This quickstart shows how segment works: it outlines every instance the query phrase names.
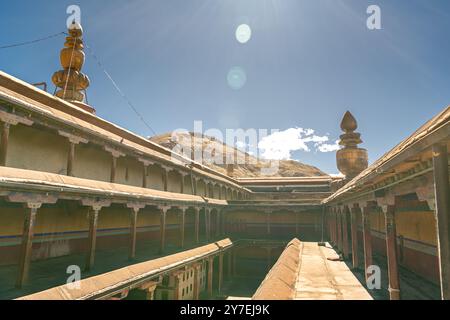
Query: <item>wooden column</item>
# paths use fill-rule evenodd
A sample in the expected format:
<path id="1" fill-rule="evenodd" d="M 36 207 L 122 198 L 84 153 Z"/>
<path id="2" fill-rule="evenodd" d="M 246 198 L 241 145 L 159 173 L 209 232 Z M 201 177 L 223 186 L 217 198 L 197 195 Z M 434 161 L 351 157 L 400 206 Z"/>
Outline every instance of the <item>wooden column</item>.
<path id="1" fill-rule="evenodd" d="M 207 224 L 208 230 L 208 239 L 210 240 L 212 237 L 212 228 L 211 215 L 211 211 L 213 210 L 209 209 L 208 212 L 208 226 Z"/>
<path id="2" fill-rule="evenodd" d="M 388 264 L 389 286 L 390 300 L 400 300 L 400 282 L 398 265 L 397 246 L 396 228 L 395 217 L 395 205 L 388 205 L 382 207 L 385 214 L 386 241 L 387 259 Z"/>
<path id="3" fill-rule="evenodd" d="M 267 236 L 270 236 L 271 232 L 271 227 L 270 216 L 270 212 L 267 212 L 266 215 L 266 232 Z"/>
<path id="4" fill-rule="evenodd" d="M 0 166 L 5 166 L 6 164 L 7 153 L 9 141 L 10 124 L 5 122 L 2 123 L 2 124 L 0 148 Z"/>
<path id="5" fill-rule="evenodd" d="M 148 169 L 148 165 L 147 167 L 144 163 L 143 165 L 143 171 L 142 184 L 142 188 L 147 188 L 147 181 Z"/>
<path id="6" fill-rule="evenodd" d="M 205 237 L 208 242 L 210 238 L 209 235 L 209 209 L 205 207 L 204 211 L 205 221 Z"/>
<path id="7" fill-rule="evenodd" d="M 131 209 L 130 214 L 130 227 L 129 248 L 129 260 L 131 260 L 135 259 L 136 244 L 137 234 L 137 218 L 139 210 L 144 208 L 146 206 L 142 204 L 131 203 L 127 203 L 127 208 Z"/>
<path id="8" fill-rule="evenodd" d="M 195 214 L 195 224 L 194 228 L 195 236 L 195 240 L 198 245 L 199 242 L 199 230 L 200 212 L 199 213 L 200 209 L 198 208 L 194 208 Z"/>
<path id="9" fill-rule="evenodd" d="M 135 258 L 136 241 L 137 231 L 137 217 L 139 209 L 133 209 L 131 210 L 130 221 L 130 235 L 129 254 L 129 259 L 131 260 Z"/>
<path id="10" fill-rule="evenodd" d="M 351 228 L 352 250 L 352 258 L 353 268 L 355 269 L 359 268 L 359 259 L 358 240 L 358 215 L 360 215 L 361 211 L 359 207 L 360 206 L 354 205 L 351 210 Z"/>
<path id="11" fill-rule="evenodd" d="M 180 172 L 180 177 L 181 181 L 180 188 L 180 193 L 183 194 L 184 192 L 184 186 L 185 174 L 182 172 Z"/>
<path id="12" fill-rule="evenodd" d="M 448 168 L 448 152 L 446 144 L 437 144 L 433 146 L 433 164 L 434 190 L 436 218 L 437 240 L 437 244 L 439 263 L 441 298 L 444 300 L 450 300 L 450 194 Z"/>
<path id="13" fill-rule="evenodd" d="M 117 157 L 113 156 L 112 157 L 110 177 L 110 182 L 114 183 L 116 181 L 116 177 L 117 161 Z"/>
<path id="14" fill-rule="evenodd" d="M 180 247 L 183 248 L 184 248 L 185 236 L 185 220 L 186 208 L 182 207 L 184 208 L 181 208 L 180 221 Z"/>
<path id="15" fill-rule="evenodd" d="M 16 288 L 21 288 L 27 280 L 29 272 L 29 268 L 31 259 L 32 246 L 32 242 L 34 234 L 34 228 L 37 211 L 41 206 L 41 203 L 27 203 L 26 208 L 26 212 L 24 221 L 22 239 L 19 260 L 19 266 L 18 275 L 16 283 Z"/>
<path id="16" fill-rule="evenodd" d="M 350 250 L 349 242 L 348 225 L 347 221 L 348 211 L 349 211 L 347 206 L 345 206 L 341 214 L 342 220 L 342 241 L 343 255 L 344 259 L 348 259 L 349 257 Z"/>
<path id="17" fill-rule="evenodd" d="M 168 191 L 168 176 L 169 168 L 165 166 L 161 166 L 161 168 L 163 172 L 162 174 L 163 188 L 164 191 Z"/>
<path id="18" fill-rule="evenodd" d="M 368 204 L 367 206 L 363 207 L 362 219 L 363 231 L 363 238 L 364 254 L 364 258 L 365 276 L 367 282 L 368 275 L 367 273 L 368 267 L 372 265 L 372 242 L 371 227 L 371 223 L 370 216 L 371 208 Z"/>
<path id="19" fill-rule="evenodd" d="M 175 283 L 174 284 L 174 300 L 180 300 L 180 284 L 182 276 L 183 271 L 182 271 L 175 273 L 174 276 Z"/>
<path id="20" fill-rule="evenodd" d="M 96 237 L 97 228 L 98 220 L 98 214 L 102 207 L 100 206 L 93 206 L 87 210 L 89 210 L 88 217 L 89 215 L 89 220 L 88 243 L 88 253 L 86 259 L 85 270 L 87 271 L 91 270 L 94 264 L 95 257 Z"/>
<path id="21" fill-rule="evenodd" d="M 58 134 L 68 139 L 69 145 L 68 155 L 67 162 L 66 174 L 69 176 L 74 176 L 73 169 L 75 158 L 75 146 L 79 144 L 80 142 L 83 143 L 88 143 L 88 140 L 74 134 L 60 130 L 58 130 Z"/>
<path id="22" fill-rule="evenodd" d="M 69 148 L 67 164 L 67 175 L 69 176 L 73 176 L 73 166 L 75 158 L 75 143 L 69 141 Z"/>
<path id="23" fill-rule="evenodd" d="M 218 237 L 219 237 L 220 233 L 220 221 L 221 213 L 219 209 L 217 209 L 216 212 L 216 225 L 215 236 Z"/>
<path id="24" fill-rule="evenodd" d="M 194 195 L 198 195 L 198 192 L 197 179 L 194 178 L 191 172 L 192 186 L 192 190 L 193 188 L 192 193 Z"/>
<path id="25" fill-rule="evenodd" d="M 200 271 L 201 265 L 200 263 L 196 263 L 193 265 L 194 271 L 194 287 L 193 285 L 194 300 L 199 300 L 200 292 Z"/>
<path id="26" fill-rule="evenodd" d="M 336 208 L 334 208 L 334 229 L 335 239 L 334 244 L 337 248 L 339 245 L 339 220 L 338 209 Z"/>
<path id="27" fill-rule="evenodd" d="M 160 214 L 160 240 L 159 253 L 162 254 L 164 253 L 165 249 L 165 243 L 166 223 L 166 215 L 167 211 L 171 208 L 168 206 L 159 206 Z"/>
<path id="28" fill-rule="evenodd" d="M 342 212 L 339 208 L 337 211 L 337 234 L 338 238 L 337 241 L 338 249 L 341 253 L 343 250 L 343 243 L 342 224 Z"/>
<path id="29" fill-rule="evenodd" d="M 125 154 L 119 151 L 114 148 L 107 146 L 104 147 L 104 148 L 107 152 L 111 153 L 112 158 L 111 165 L 110 182 L 115 183 L 116 181 L 116 175 L 117 163 L 117 159 L 122 156 L 125 156 Z"/>
<path id="30" fill-rule="evenodd" d="M 223 280 L 223 253 L 222 251 L 219 255 L 219 268 L 218 273 L 219 271 L 218 278 L 218 292 L 221 293 L 222 286 Z"/>
<path id="31" fill-rule="evenodd" d="M 208 276 L 207 284 L 208 296 L 211 297 L 212 297 L 213 291 L 213 263 L 214 259 L 213 257 L 209 257 L 208 260 L 208 273 L 207 278 Z"/>
<path id="32" fill-rule="evenodd" d="M 142 163 L 143 167 L 142 174 L 142 188 L 147 188 L 148 186 L 147 182 L 147 178 L 149 171 L 149 166 L 154 164 L 155 163 L 144 158 L 138 158 L 138 161 Z"/>
<path id="33" fill-rule="evenodd" d="M 222 210 L 221 213 L 221 227 L 220 232 L 221 236 L 224 236 L 225 234 L 225 221 L 226 217 L 225 214 L 225 210 Z"/>
<path id="34" fill-rule="evenodd" d="M 215 184 L 214 183 L 210 183 L 209 192 L 209 198 L 214 198 L 214 188 Z"/>

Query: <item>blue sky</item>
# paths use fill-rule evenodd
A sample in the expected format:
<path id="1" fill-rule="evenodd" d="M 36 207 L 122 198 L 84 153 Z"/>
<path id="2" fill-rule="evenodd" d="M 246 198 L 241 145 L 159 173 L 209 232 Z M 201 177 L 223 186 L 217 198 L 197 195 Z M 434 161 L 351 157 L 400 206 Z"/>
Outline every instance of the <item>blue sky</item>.
<path id="1" fill-rule="evenodd" d="M 67 5 L 76 4 L 81 7 L 85 40 L 120 87 L 157 133 L 165 133 L 177 128 L 193 129 L 194 120 L 202 120 L 204 128 L 278 129 L 283 131 L 294 128 L 311 128 L 318 137 L 328 136 L 330 145 L 340 136 L 339 122 L 345 111 L 350 110 L 356 118 L 371 163 L 450 103 L 449 81 L 450 77 L 450 2 L 446 0 L 371 0 L 203 0 L 95 0 L 91 1 L 34 1 L 16 1 L 3 4 L 0 14 L 0 46 L 38 38 L 65 30 Z M 52 73 L 59 69 L 59 52 L 65 40 L 62 36 L 28 46 L 0 50 L 0 69 L 28 82 L 50 81 Z M 152 134 L 130 109 L 87 51 L 83 71 L 92 79 L 88 93 L 89 103 L 95 107 L 98 115 L 146 137 Z M 329 173 L 337 173 L 334 152 L 322 152 L 309 142 L 309 152 L 297 146 L 289 153 L 292 158 L 316 166 Z M 381 30 L 370 30 L 366 28 L 367 8 L 371 3 L 381 7 Z M 232 67 L 239 67 L 245 71 L 247 81 L 241 89 L 232 89 L 227 83 L 227 74 Z M 245 45 L 235 40 L 235 29 L 245 22 L 252 30 L 252 38 Z"/>

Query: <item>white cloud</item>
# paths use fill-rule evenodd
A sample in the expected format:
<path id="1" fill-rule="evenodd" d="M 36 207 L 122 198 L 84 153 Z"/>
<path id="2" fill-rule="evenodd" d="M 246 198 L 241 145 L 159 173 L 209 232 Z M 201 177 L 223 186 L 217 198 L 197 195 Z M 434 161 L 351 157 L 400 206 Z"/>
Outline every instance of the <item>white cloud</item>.
<path id="1" fill-rule="evenodd" d="M 318 151 L 323 152 L 331 152 L 336 151 L 340 149 L 339 140 L 336 140 L 334 144 L 330 144 L 324 143 L 317 146 Z"/>
<path id="2" fill-rule="evenodd" d="M 334 178 L 346 178 L 344 177 L 346 176 L 341 173 L 336 173 L 332 174 L 332 173 L 328 175 Z"/>
<path id="3" fill-rule="evenodd" d="M 312 149 L 321 152 L 331 152 L 339 149 L 337 141 L 333 144 L 329 144 L 325 143 L 330 140 L 327 135 L 322 136 L 314 134 L 316 132 L 312 129 L 296 128 L 290 128 L 283 131 L 275 132 L 261 139 L 258 144 L 258 148 L 260 151 L 260 156 L 265 159 L 284 160 L 291 159 L 292 152 L 299 151 L 310 152 Z"/>
<path id="4" fill-rule="evenodd" d="M 245 150 L 247 145 L 246 143 L 241 141 L 237 141 L 235 145 L 236 147 L 237 148 L 243 150 Z"/>

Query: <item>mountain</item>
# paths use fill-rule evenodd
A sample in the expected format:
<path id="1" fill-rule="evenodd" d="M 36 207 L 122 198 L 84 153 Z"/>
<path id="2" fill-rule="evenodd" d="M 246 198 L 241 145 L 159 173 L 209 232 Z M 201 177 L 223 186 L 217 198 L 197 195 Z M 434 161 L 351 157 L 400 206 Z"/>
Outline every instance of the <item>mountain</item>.
<path id="1" fill-rule="evenodd" d="M 194 137 L 193 133 L 168 133 L 148 138 L 153 142 L 172 150 L 177 153 L 183 154 L 183 150 L 191 150 L 192 155 L 196 149 L 199 156 L 202 149 L 204 155 L 211 154 L 208 158 L 217 159 L 215 161 L 204 159 L 201 161 L 204 165 L 222 173 L 227 174 L 227 166 L 218 162 L 223 159 L 223 152 L 230 158 L 234 154 L 238 159 L 237 164 L 232 164 L 233 168 L 232 172 L 228 171 L 229 175 L 240 178 L 249 177 L 271 176 L 274 177 L 297 177 L 326 176 L 327 174 L 313 166 L 305 164 L 295 160 L 287 160 L 271 161 L 257 158 L 234 147 L 229 146 L 218 140 L 213 137 L 202 135 L 198 135 Z M 269 170 L 270 166 L 275 167 L 275 169 Z M 222 150 L 222 155 L 216 154 Z M 199 159 L 198 155 L 195 159 Z"/>

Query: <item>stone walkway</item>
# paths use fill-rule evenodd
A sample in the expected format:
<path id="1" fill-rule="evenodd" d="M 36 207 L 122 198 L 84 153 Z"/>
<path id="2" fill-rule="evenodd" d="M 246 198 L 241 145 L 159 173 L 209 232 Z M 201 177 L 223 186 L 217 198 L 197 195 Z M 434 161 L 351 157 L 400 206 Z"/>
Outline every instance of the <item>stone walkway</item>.
<path id="1" fill-rule="evenodd" d="M 371 295 L 359 281 L 348 267 L 345 262 L 338 260 L 339 256 L 331 247 L 328 243 L 326 247 L 318 246 L 318 242 L 302 242 L 303 247 L 301 253 L 301 263 L 298 277 L 296 285 L 296 291 L 295 300 L 372 300 Z"/>

